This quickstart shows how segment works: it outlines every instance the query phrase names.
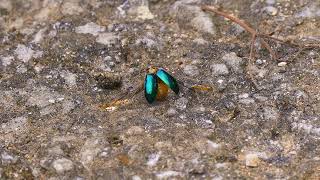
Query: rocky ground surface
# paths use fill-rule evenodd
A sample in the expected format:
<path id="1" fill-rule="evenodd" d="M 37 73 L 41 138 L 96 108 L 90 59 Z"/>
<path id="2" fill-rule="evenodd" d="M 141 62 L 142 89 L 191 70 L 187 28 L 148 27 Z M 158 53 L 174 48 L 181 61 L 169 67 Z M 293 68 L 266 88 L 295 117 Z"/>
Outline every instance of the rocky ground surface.
<path id="1" fill-rule="evenodd" d="M 320 50 L 314 48 L 301 50 L 294 46 L 268 41 L 279 56 L 277 60 L 272 60 L 268 51 L 261 47 L 259 41 L 255 44 L 256 56 L 254 62 L 249 62 L 250 35 L 239 26 L 219 16 L 201 10 L 200 5 L 209 4 L 217 6 L 251 23 L 253 27 L 264 33 L 273 33 L 273 36 L 302 43 L 320 43 L 320 2 L 312 0 L 179 0 L 9 0 L 0 0 L 0 179 L 155 179 L 248 179 L 320 179 Z M 115 109 L 106 110 L 101 106 L 127 93 L 132 93 L 143 81 L 148 65 L 163 67 L 182 83 L 179 96 L 171 92 L 166 100 L 149 105 L 141 92 L 129 98 Z M 191 86 L 200 84 L 210 86 L 210 90 L 189 90 Z"/>

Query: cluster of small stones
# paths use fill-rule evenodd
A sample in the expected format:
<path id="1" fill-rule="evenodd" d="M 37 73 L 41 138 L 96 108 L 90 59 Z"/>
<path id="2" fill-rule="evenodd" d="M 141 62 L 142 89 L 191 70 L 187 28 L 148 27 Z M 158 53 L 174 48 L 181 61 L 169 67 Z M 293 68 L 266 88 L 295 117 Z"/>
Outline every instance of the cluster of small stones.
<path id="1" fill-rule="evenodd" d="M 75 0 L 44 1 L 40 0 L 0 0 L 0 179 L 133 179 L 208 178 L 217 180 L 246 178 L 267 179 L 320 179 L 320 155 L 320 51 L 316 49 L 307 50 L 294 59 L 292 55 L 299 49 L 278 44 L 273 46 L 279 55 L 278 61 L 272 61 L 266 51 L 256 44 L 257 58 L 250 64 L 247 58 L 249 45 L 246 33 L 240 26 L 203 11 L 199 6 L 209 2 L 205 0 L 137 0 L 115 1 L 92 0 L 88 1 Z M 303 2 L 298 0 L 286 1 L 271 0 L 247 1 L 228 0 L 220 2 L 221 6 L 253 21 L 255 25 L 267 31 L 276 26 L 283 30 L 279 37 L 299 38 L 305 42 L 319 43 L 320 3 L 311 0 Z M 164 68 L 183 84 L 179 96 L 171 93 L 166 100 L 149 105 L 141 92 L 113 111 L 106 111 L 102 105 L 138 88 L 143 81 L 144 71 L 150 65 L 159 66 Z M 190 89 L 193 85 L 202 85 L 209 88 Z"/>

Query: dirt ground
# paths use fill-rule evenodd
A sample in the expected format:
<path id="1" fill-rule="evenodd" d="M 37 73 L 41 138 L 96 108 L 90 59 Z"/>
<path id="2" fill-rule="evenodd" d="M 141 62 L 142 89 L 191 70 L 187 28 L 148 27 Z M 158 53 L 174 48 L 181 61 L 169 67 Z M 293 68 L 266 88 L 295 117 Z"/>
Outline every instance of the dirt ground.
<path id="1" fill-rule="evenodd" d="M 0 0 L 0 179 L 130 179 L 135 180 L 150 179 L 320 179 L 320 1 L 306 0 L 125 0 Z M 143 91 L 137 91 L 143 82 L 148 66 L 162 67 L 179 81 L 180 92 L 177 96 L 171 91 L 166 99 L 150 104 L 146 101 Z M 239 25 L 221 16 L 201 9 L 202 5 L 211 5 L 245 21 L 260 33 L 283 40 L 284 44 L 270 38 L 264 38 L 278 57 L 273 58 L 258 36 L 254 46 L 254 57 L 250 58 L 251 35 Z M 118 98 L 122 100 L 111 106 L 111 102 Z M 305 47 L 309 44 L 319 47 Z"/>

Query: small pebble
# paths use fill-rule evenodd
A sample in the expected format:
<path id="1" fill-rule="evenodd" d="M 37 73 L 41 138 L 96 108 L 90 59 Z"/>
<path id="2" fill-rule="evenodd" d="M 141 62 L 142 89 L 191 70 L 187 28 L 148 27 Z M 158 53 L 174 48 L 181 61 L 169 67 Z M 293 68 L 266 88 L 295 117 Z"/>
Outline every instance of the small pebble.
<path id="1" fill-rule="evenodd" d="M 161 154 L 161 152 L 157 152 L 159 153 L 150 154 L 148 157 L 148 159 L 147 166 L 151 167 L 156 165 L 160 158 Z"/>
<path id="2" fill-rule="evenodd" d="M 100 33 L 96 39 L 96 43 L 97 42 L 104 45 L 110 46 L 116 44 L 116 42 L 119 38 L 118 36 L 113 33 L 101 33 L 101 35 Z"/>
<path id="3" fill-rule="evenodd" d="M 237 36 L 241 34 L 246 30 L 238 24 L 234 23 L 233 24 L 231 27 L 231 33 Z"/>
<path id="4" fill-rule="evenodd" d="M 176 101 L 175 105 L 178 109 L 182 110 L 186 109 L 188 103 L 188 99 L 184 98 L 186 97 L 182 97 L 180 98 Z"/>
<path id="5" fill-rule="evenodd" d="M 53 147 L 52 147 L 47 150 L 48 152 L 48 154 L 53 155 L 63 155 L 64 153 L 60 146 L 58 145 Z"/>
<path id="6" fill-rule="evenodd" d="M 257 59 L 256 62 L 257 65 L 262 65 L 264 63 L 263 60 L 259 59 Z"/>
<path id="7" fill-rule="evenodd" d="M 202 38 L 197 38 L 193 40 L 193 42 L 199 45 L 206 45 L 210 43 Z"/>
<path id="8" fill-rule="evenodd" d="M 266 2 L 268 5 L 272 5 L 276 3 L 276 1 L 274 0 L 266 0 Z"/>
<path id="9" fill-rule="evenodd" d="M 76 27 L 75 30 L 76 33 L 87 34 L 91 34 L 95 36 L 96 36 L 101 32 L 105 31 L 106 28 L 103 26 L 101 26 L 93 22 L 90 22 L 86 24 L 85 25 Z"/>
<path id="10" fill-rule="evenodd" d="M 128 135 L 139 135 L 143 133 L 144 131 L 144 129 L 138 126 L 133 126 L 129 128 L 126 133 Z"/>
<path id="11" fill-rule="evenodd" d="M 102 152 L 101 152 L 99 156 L 102 157 L 108 157 L 109 153 L 110 155 L 111 148 L 107 147 L 105 148 L 104 148 Z"/>
<path id="12" fill-rule="evenodd" d="M 257 154 L 247 154 L 245 157 L 245 165 L 248 167 L 257 167 L 259 165 L 260 161 L 260 160 Z"/>
<path id="13" fill-rule="evenodd" d="M 17 58 L 26 63 L 32 58 L 35 52 L 35 51 L 28 47 L 22 44 L 18 44 L 17 48 L 14 51 L 17 56 Z"/>
<path id="14" fill-rule="evenodd" d="M 167 114 L 170 118 L 171 117 L 177 114 L 177 112 L 175 108 L 169 108 L 167 112 Z"/>
<path id="15" fill-rule="evenodd" d="M 246 105 L 253 104 L 255 102 L 253 98 L 243 98 L 245 99 L 241 99 L 240 98 L 239 103 Z"/>
<path id="16" fill-rule="evenodd" d="M 229 73 L 229 71 L 226 65 L 224 64 L 215 64 L 211 65 L 212 74 L 215 76 L 224 75 L 230 74 Z"/>
<path id="17" fill-rule="evenodd" d="M 14 156 L 10 154 L 5 151 L 1 153 L 0 159 L 3 164 L 5 164 L 16 163 L 18 159 L 18 157 L 16 156 Z M 1 179 L 1 174 L 0 177 Z"/>
<path id="18" fill-rule="evenodd" d="M 249 96 L 249 94 L 247 93 L 242 93 L 244 94 L 240 94 L 239 97 L 240 98 L 242 99 L 250 97 Z"/>
<path id="19" fill-rule="evenodd" d="M 190 76 L 197 76 L 199 73 L 198 67 L 194 65 L 186 65 L 184 69 L 184 73 Z"/>
<path id="20" fill-rule="evenodd" d="M 221 149 L 221 145 L 209 140 L 207 140 L 207 151 L 210 152 L 214 152 L 218 150 L 220 147 Z"/>
<path id="21" fill-rule="evenodd" d="M 219 91 L 223 91 L 228 86 L 228 82 L 224 77 L 220 77 L 217 81 L 216 84 L 217 88 Z"/>
<path id="22" fill-rule="evenodd" d="M 135 175 L 133 177 L 132 175 L 132 180 L 141 180 L 141 178 L 139 176 Z"/>
<path id="23" fill-rule="evenodd" d="M 278 63 L 279 68 L 280 67 L 283 67 L 287 65 L 287 62 L 282 62 Z"/>
<path id="24" fill-rule="evenodd" d="M 53 99 L 49 99 L 48 102 L 53 104 L 54 102 L 55 104 L 55 100 Z"/>
<path id="25" fill-rule="evenodd" d="M 228 67 L 231 68 L 234 72 L 238 73 L 242 73 L 243 71 L 243 66 L 244 62 L 242 58 L 237 56 L 238 55 L 234 52 L 230 52 L 232 53 L 228 53 L 224 55 L 221 59 L 225 62 Z"/>
<path id="26" fill-rule="evenodd" d="M 14 60 L 14 57 L 13 56 L 3 57 L 0 56 L 0 63 L 2 60 L 2 65 L 6 67 L 7 66 L 11 64 Z"/>
<path id="27" fill-rule="evenodd" d="M 182 173 L 175 171 L 169 170 L 167 171 L 163 171 L 156 174 L 156 177 L 159 179 L 167 179 L 177 176 L 181 176 L 182 174 Z"/>
<path id="28" fill-rule="evenodd" d="M 55 160 L 52 164 L 52 166 L 56 171 L 57 173 L 62 174 L 67 171 L 69 171 L 73 169 L 73 162 L 71 160 L 64 158 L 59 159 Z"/>
<path id="29" fill-rule="evenodd" d="M 263 10 L 264 11 L 268 13 L 268 14 L 273 16 L 277 15 L 278 11 L 278 9 L 272 6 L 266 6 L 268 7 L 264 7 Z"/>

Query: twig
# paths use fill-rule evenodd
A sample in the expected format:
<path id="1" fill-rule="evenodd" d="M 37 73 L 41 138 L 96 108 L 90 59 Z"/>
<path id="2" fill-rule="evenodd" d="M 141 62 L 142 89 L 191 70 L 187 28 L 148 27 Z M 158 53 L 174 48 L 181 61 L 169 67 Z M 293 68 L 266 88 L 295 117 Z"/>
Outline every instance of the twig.
<path id="1" fill-rule="evenodd" d="M 258 32 L 254 29 L 247 23 L 243 20 L 240 19 L 225 12 L 218 10 L 213 6 L 202 6 L 202 10 L 205 10 L 213 12 L 230 20 L 239 25 L 251 34 L 252 38 L 251 39 L 250 52 L 248 65 L 246 69 L 247 69 L 248 78 L 250 79 L 253 85 L 256 89 L 259 89 L 258 85 L 255 79 L 250 71 L 251 71 L 249 67 L 251 67 L 252 61 L 254 60 L 255 56 L 255 51 L 254 47 L 256 40 L 257 36 L 258 38 Z M 264 39 L 260 38 L 261 44 L 268 50 L 270 54 L 272 59 L 275 60 L 277 59 L 277 56 L 270 46 Z"/>
<path id="2" fill-rule="evenodd" d="M 300 48 L 298 52 L 292 57 L 294 58 L 291 58 L 291 62 L 295 60 L 303 51 L 310 48 L 311 47 L 302 47 L 304 48 Z"/>
<path id="3" fill-rule="evenodd" d="M 256 35 L 262 38 L 266 38 L 274 40 L 282 44 L 288 44 L 292 46 L 296 46 L 302 48 L 320 48 L 320 44 L 301 44 L 293 42 L 289 40 L 285 40 L 278 38 L 265 34 L 260 34 L 260 33 Z"/>
<path id="4" fill-rule="evenodd" d="M 253 35 L 251 41 L 250 51 L 249 60 L 255 59 L 254 58 L 255 51 L 254 48 L 256 37 L 256 35 Z"/>
<path id="5" fill-rule="evenodd" d="M 278 59 L 276 54 L 272 49 L 270 45 L 263 39 L 260 39 L 261 43 L 269 52 L 270 53 L 273 60 L 277 60 Z"/>
<path id="6" fill-rule="evenodd" d="M 267 49 L 270 54 L 272 59 L 275 60 L 277 59 L 277 54 L 273 50 L 269 44 L 264 39 L 268 39 L 276 41 L 282 44 L 285 44 L 299 47 L 299 51 L 296 54 L 292 59 L 292 61 L 298 57 L 303 51 L 304 50 L 312 48 L 320 48 L 320 44 L 300 44 L 292 41 L 284 40 L 271 36 L 273 35 L 262 34 L 258 33 L 255 29 L 251 27 L 251 25 L 243 20 L 236 17 L 228 13 L 221 10 L 218 10 L 216 7 L 212 6 L 205 6 L 207 5 L 200 7 L 205 11 L 209 11 L 217 14 L 232 21 L 233 22 L 239 25 L 251 34 L 251 40 L 250 49 L 249 62 L 247 67 L 247 71 L 249 78 L 255 87 L 255 88 L 259 88 L 253 76 L 250 72 L 250 67 L 255 57 L 255 52 L 254 45 L 256 41 L 257 38 L 259 38 L 262 46 Z"/>
<path id="7" fill-rule="evenodd" d="M 225 12 L 217 9 L 216 7 L 212 6 L 202 6 L 202 10 L 206 11 L 210 11 L 215 13 L 228 19 L 239 25 L 252 35 L 250 53 L 250 59 L 254 57 L 254 50 L 252 46 L 253 46 L 256 40 L 256 37 L 260 37 L 258 36 L 258 32 L 249 25 L 249 23 L 245 22 L 246 21 L 240 19 Z M 260 40 L 262 45 L 268 50 L 273 60 L 275 60 L 277 59 L 277 55 L 276 54 L 272 49 L 270 45 L 263 39 L 261 38 Z"/>
<path id="8" fill-rule="evenodd" d="M 230 20 L 238 24 L 242 27 L 247 31 L 253 35 L 256 35 L 257 33 L 254 29 L 249 26 L 248 23 L 247 23 L 244 21 L 223 11 L 218 10 L 218 9 L 213 6 L 202 6 L 202 10 L 209 11 L 213 12 Z"/>
<path id="9" fill-rule="evenodd" d="M 293 61 L 305 50 L 315 48 L 319 48 L 320 50 L 320 44 L 302 44 L 294 42 L 293 41 L 280 39 L 275 37 L 264 34 L 258 34 L 259 37 L 266 38 L 276 41 L 282 44 L 288 45 L 295 46 L 299 48 L 299 50 L 291 59 L 291 61 Z"/>
<path id="10" fill-rule="evenodd" d="M 252 61 L 255 57 L 254 58 L 255 51 L 254 47 L 256 39 L 256 34 L 255 34 L 252 36 L 250 48 L 250 53 L 248 61 L 249 61 L 248 64 L 250 64 L 246 66 L 246 71 L 249 77 L 249 78 L 256 89 L 258 89 L 258 85 L 254 77 L 253 76 L 249 67 L 251 67 Z"/>

